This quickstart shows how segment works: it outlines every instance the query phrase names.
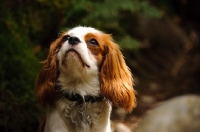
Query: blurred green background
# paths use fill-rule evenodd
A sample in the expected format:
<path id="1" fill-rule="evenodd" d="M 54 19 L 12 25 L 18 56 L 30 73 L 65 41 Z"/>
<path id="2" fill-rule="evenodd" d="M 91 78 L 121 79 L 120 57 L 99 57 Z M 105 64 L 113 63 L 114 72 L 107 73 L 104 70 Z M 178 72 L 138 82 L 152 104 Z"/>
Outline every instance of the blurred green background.
<path id="1" fill-rule="evenodd" d="M 187 94 L 200 94 L 200 46 L 199 42 L 200 30 L 200 1 L 196 0 L 108 0 L 15 0 L 1 0 L 0 3 L 0 99 L 0 132 L 35 132 L 44 116 L 44 109 L 37 104 L 34 94 L 35 85 L 37 76 L 41 67 L 40 62 L 44 60 L 47 54 L 50 43 L 57 38 L 59 32 L 79 25 L 87 26 L 91 26 L 106 32 L 112 34 L 117 43 L 122 47 L 127 62 L 133 73 L 135 80 L 138 102 L 138 107 L 130 114 L 140 116 L 155 103 L 178 95 Z"/>

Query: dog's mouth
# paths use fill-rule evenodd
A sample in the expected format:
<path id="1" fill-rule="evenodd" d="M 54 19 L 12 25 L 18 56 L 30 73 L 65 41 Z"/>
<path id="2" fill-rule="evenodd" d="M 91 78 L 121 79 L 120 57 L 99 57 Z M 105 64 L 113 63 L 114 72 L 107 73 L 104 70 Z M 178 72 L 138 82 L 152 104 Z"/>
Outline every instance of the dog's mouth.
<path id="1" fill-rule="evenodd" d="M 67 56 L 71 53 L 73 53 L 72 56 L 76 56 L 84 68 L 85 66 L 89 68 L 90 66 L 84 62 L 80 54 L 74 49 L 69 49 L 66 53 L 64 58 L 69 57 Z M 66 60 L 64 59 L 62 63 L 62 65 L 66 66 Z"/>

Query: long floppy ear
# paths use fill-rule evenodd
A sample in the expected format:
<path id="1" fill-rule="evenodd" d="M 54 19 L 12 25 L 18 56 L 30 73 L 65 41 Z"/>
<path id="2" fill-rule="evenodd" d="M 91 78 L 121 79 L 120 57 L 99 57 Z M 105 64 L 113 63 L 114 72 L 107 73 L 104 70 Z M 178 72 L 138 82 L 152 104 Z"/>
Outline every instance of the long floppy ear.
<path id="1" fill-rule="evenodd" d="M 39 103 L 46 105 L 52 105 L 55 99 L 56 91 L 55 87 L 58 74 L 57 58 L 57 54 L 59 50 L 61 41 L 61 37 L 60 37 L 51 44 L 47 58 L 44 62 L 44 64 L 38 76 L 36 85 L 36 89 L 35 94 L 36 92 L 36 97 Z"/>
<path id="2" fill-rule="evenodd" d="M 113 105 L 124 108 L 127 112 L 131 112 L 134 107 L 136 107 L 136 101 L 135 92 L 133 88 L 133 80 L 132 75 L 129 69 L 126 64 L 123 56 L 118 45 L 114 43 L 110 35 L 108 37 L 108 34 L 105 40 L 106 41 L 105 52 L 105 58 L 101 68 L 100 74 L 101 84 L 101 94 L 105 96 Z"/>

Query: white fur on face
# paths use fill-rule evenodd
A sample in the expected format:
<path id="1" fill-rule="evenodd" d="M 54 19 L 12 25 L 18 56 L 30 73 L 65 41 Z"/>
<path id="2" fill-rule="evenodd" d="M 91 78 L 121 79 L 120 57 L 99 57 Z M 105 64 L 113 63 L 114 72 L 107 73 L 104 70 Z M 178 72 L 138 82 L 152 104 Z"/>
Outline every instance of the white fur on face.
<path id="1" fill-rule="evenodd" d="M 76 27 L 67 32 L 66 35 L 68 35 L 72 37 L 78 37 L 81 42 L 75 45 L 70 45 L 66 40 L 62 45 L 59 52 L 58 53 L 57 57 L 59 61 L 59 70 L 62 70 L 66 72 L 74 72 L 78 70 L 81 70 L 85 67 L 82 67 L 82 63 L 80 59 L 83 59 L 82 60 L 83 62 L 88 69 L 89 70 L 95 70 L 96 73 L 97 68 L 97 64 L 96 66 L 97 61 L 94 56 L 87 47 L 84 36 L 88 34 L 88 33 L 92 33 L 97 34 L 101 32 L 93 28 L 87 27 Z M 79 53 L 80 57 L 80 58 L 78 57 L 77 53 L 73 52 L 69 52 L 66 56 L 66 52 L 71 49 L 73 49 L 75 50 Z M 66 61 L 66 67 L 61 63 L 64 61 Z"/>
<path id="2" fill-rule="evenodd" d="M 67 90 L 71 90 L 72 92 L 76 92 L 84 94 L 92 93 L 93 94 L 98 95 L 100 90 L 99 84 L 99 80 L 98 75 L 99 75 L 98 70 L 97 61 L 95 57 L 92 53 L 88 48 L 85 38 L 86 35 L 90 33 L 97 34 L 97 35 L 101 33 L 100 31 L 93 29 L 95 28 L 85 27 L 76 27 L 65 33 L 65 35 L 69 35 L 71 37 L 77 37 L 80 41 L 80 43 L 74 45 L 70 45 L 68 41 L 63 42 L 59 52 L 58 53 L 57 57 L 59 64 L 59 70 L 60 74 L 58 78 L 58 79 L 61 85 L 62 83 L 62 88 Z M 76 52 L 70 50 L 74 49 Z M 78 86 L 75 85 L 77 84 Z"/>

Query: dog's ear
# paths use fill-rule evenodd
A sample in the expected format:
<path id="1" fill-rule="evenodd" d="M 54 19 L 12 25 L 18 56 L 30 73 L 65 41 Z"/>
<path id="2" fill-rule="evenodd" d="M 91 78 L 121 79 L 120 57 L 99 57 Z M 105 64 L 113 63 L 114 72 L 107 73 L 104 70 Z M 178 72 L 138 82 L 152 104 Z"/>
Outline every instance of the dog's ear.
<path id="1" fill-rule="evenodd" d="M 55 99 L 56 91 L 55 87 L 58 74 L 58 73 L 57 54 L 59 50 L 61 41 L 61 37 L 60 37 L 51 44 L 47 58 L 44 62 L 44 64 L 38 76 L 36 85 L 36 89 L 35 94 L 36 92 L 36 97 L 39 103 L 46 105 L 52 105 Z"/>
<path id="2" fill-rule="evenodd" d="M 136 105 L 136 101 L 135 92 L 133 88 L 133 80 L 132 75 L 129 69 L 126 64 L 123 56 L 118 45 L 117 44 L 113 42 L 112 38 L 110 35 L 106 35 L 104 41 L 105 39 L 105 56 L 100 72 L 101 88 L 101 94 L 107 98 L 114 105 L 118 107 L 124 108 L 127 112 L 131 112 L 132 110 Z"/>

